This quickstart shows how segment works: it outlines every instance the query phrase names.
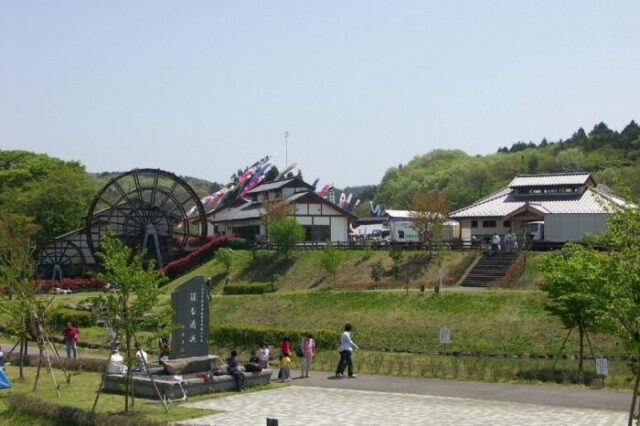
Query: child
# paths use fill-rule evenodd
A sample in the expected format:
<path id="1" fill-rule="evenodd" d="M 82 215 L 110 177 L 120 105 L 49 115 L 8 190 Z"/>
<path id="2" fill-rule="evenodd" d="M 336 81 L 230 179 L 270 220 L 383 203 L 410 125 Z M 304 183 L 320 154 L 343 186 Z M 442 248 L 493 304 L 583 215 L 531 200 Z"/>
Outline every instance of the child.
<path id="1" fill-rule="evenodd" d="M 285 353 L 289 353 L 290 355 L 291 349 L 291 342 L 289 337 L 284 337 L 282 341 L 281 341 L 279 345 L 280 353 L 280 358 L 281 360 Z"/>
<path id="2" fill-rule="evenodd" d="M 290 369 L 291 361 L 290 352 L 284 352 L 281 361 L 281 366 L 279 376 L 280 377 L 282 381 L 291 381 Z"/>

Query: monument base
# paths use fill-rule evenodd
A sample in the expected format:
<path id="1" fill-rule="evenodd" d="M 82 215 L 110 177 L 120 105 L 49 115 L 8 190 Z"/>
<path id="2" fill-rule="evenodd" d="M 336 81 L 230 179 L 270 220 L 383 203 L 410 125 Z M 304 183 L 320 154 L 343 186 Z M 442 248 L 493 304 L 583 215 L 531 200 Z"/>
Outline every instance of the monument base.
<path id="1" fill-rule="evenodd" d="M 184 374 L 180 376 L 167 375 L 162 368 L 156 368 L 151 370 L 155 382 L 161 395 L 166 399 L 176 400 L 191 396 L 224 391 L 232 391 L 238 389 L 235 379 L 229 375 L 212 376 L 207 380 L 197 377 L 197 374 Z M 158 399 L 158 396 L 150 379 L 146 373 L 134 373 L 133 380 L 133 388 L 136 396 Z M 244 372 L 246 387 L 269 384 L 271 380 L 272 371 L 268 368 L 259 372 L 254 373 Z M 103 390 L 120 393 L 124 393 L 126 376 L 122 374 L 108 374 L 105 378 Z"/>

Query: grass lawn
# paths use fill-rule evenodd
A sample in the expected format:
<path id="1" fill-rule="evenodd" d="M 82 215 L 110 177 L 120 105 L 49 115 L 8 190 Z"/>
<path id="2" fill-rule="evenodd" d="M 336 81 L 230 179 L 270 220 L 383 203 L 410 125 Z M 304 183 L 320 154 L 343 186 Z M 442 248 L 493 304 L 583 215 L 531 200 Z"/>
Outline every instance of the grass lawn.
<path id="1" fill-rule="evenodd" d="M 96 373 L 71 371 L 72 377 L 71 385 L 67 385 L 61 371 L 55 369 L 57 381 L 62 382 L 60 388 L 61 398 L 57 397 L 52 384 L 51 376 L 43 368 L 36 392 L 31 393 L 36 373 L 36 367 L 25 367 L 25 378 L 22 382 L 18 377 L 18 366 L 8 366 L 5 371 L 13 387 L 0 393 L 0 421 L 12 421 L 12 413 L 8 412 L 4 399 L 11 393 L 27 393 L 48 402 L 80 408 L 86 410 L 91 410 L 100 381 L 100 374 Z M 210 410 L 188 408 L 177 405 L 171 405 L 169 413 L 165 413 L 164 409 L 161 404 L 147 402 L 148 400 L 136 398 L 134 411 L 144 417 L 151 420 L 169 422 L 213 414 Z M 124 407 L 124 399 L 122 395 L 102 393 L 98 405 L 98 412 L 105 413 L 120 413 Z M 24 413 L 18 413 L 17 416 L 24 416 Z M 56 424 L 54 423 L 41 423 L 45 424 Z"/>
<path id="2" fill-rule="evenodd" d="M 542 273 L 540 269 L 540 264 L 543 258 L 547 253 L 543 252 L 527 252 L 527 259 L 525 267 L 522 278 L 522 286 L 530 288 L 537 288 L 542 281 Z"/>
<path id="3" fill-rule="evenodd" d="M 8 412 L 5 400 L 12 393 L 23 393 L 32 395 L 47 402 L 84 409 L 90 411 L 100 382 L 100 374 L 96 373 L 72 371 L 72 381 L 70 386 L 63 381 L 62 371 L 55 370 L 57 379 L 62 382 L 60 386 L 61 398 L 56 397 L 50 376 L 43 368 L 36 392 L 31 392 L 36 372 L 36 367 L 25 367 L 25 378 L 23 382 L 18 379 L 18 366 L 8 366 L 5 371 L 12 384 L 12 388 L 0 391 L 0 424 L 57 425 L 51 418 L 41 418 L 21 412 Z M 136 398 L 133 410 L 134 415 L 138 415 L 146 419 L 161 422 L 171 422 L 215 414 L 217 411 L 184 407 L 180 404 L 170 404 L 168 414 L 159 402 L 140 398 Z M 124 407 L 124 395 L 106 393 L 102 393 L 98 405 L 98 412 L 114 414 L 121 413 Z M 189 398 L 189 402 L 206 399 L 217 398 L 234 394 L 236 392 L 222 392 L 214 394 L 202 395 Z M 275 384 L 248 388 L 249 392 L 261 391 L 276 388 L 283 385 Z"/>

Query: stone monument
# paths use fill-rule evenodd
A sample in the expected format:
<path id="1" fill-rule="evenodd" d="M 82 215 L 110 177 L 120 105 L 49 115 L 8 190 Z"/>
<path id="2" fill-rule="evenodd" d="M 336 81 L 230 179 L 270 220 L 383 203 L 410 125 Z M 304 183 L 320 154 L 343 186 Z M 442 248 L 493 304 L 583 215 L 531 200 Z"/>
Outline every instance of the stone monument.
<path id="1" fill-rule="evenodd" d="M 198 275 L 181 284 L 172 292 L 171 301 L 173 313 L 172 322 L 176 326 L 172 332 L 171 350 L 170 355 L 171 359 L 193 357 L 208 356 L 209 307 L 206 284 L 203 276 Z"/>

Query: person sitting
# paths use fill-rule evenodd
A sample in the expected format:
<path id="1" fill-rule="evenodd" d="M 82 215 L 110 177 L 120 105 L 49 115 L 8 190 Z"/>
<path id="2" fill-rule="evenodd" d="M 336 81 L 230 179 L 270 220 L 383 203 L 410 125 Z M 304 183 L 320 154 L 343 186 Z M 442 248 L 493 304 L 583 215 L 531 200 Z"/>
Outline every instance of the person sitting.
<path id="1" fill-rule="evenodd" d="M 135 343 L 135 348 L 136 366 L 134 370 L 137 371 L 144 371 L 145 367 L 148 362 L 148 355 L 141 347 L 139 343 Z"/>
<path id="2" fill-rule="evenodd" d="M 267 343 L 263 343 L 261 346 L 260 353 L 260 364 L 263 369 L 268 368 L 268 364 L 270 359 L 271 353 L 270 349 L 269 348 L 266 344 Z"/>
<path id="3" fill-rule="evenodd" d="M 261 365 L 260 358 L 257 356 L 255 351 L 252 351 L 249 363 L 245 364 L 245 371 L 248 372 L 258 372 L 262 371 L 262 367 Z"/>
<path id="4" fill-rule="evenodd" d="M 114 349 L 111 354 L 107 368 L 107 374 L 126 374 L 127 368 L 124 364 L 124 358 L 119 353 L 117 349 Z"/>
<path id="5" fill-rule="evenodd" d="M 230 354 L 230 356 L 227 360 L 227 373 L 235 378 L 238 387 L 238 391 L 243 392 L 245 389 L 245 377 L 243 373 L 239 370 L 237 358 L 237 351 L 233 350 Z"/>

